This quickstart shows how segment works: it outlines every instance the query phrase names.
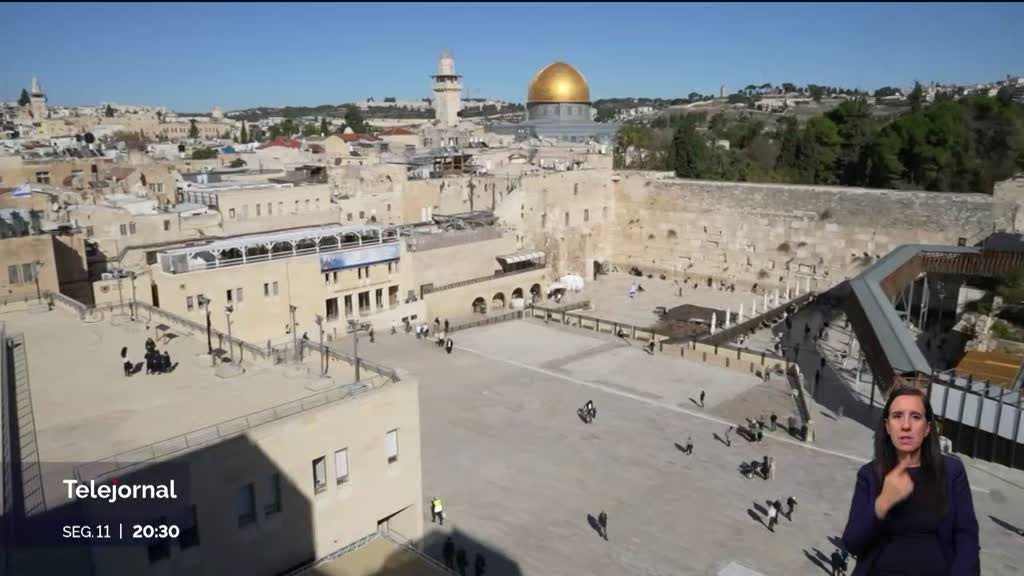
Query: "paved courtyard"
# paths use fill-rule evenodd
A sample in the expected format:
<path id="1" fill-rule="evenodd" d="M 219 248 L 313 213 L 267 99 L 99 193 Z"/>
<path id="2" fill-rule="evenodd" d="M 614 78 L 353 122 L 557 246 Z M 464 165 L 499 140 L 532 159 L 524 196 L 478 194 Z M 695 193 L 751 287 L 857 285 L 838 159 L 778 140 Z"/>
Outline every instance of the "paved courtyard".
<path id="1" fill-rule="evenodd" d="M 451 355 L 410 335 L 383 336 L 364 348 L 367 357 L 414 371 L 420 383 L 424 501 L 436 494 L 444 498 L 449 520 L 443 529 L 467 534 L 511 560 L 490 565 L 490 574 L 739 574 L 742 566 L 764 575 L 823 574 L 823 563 L 844 526 L 857 469 L 870 455 L 870 431 L 848 418 L 822 418 L 818 434 L 826 440 L 810 448 L 778 432 L 761 444 L 749 444 L 733 434 L 731 448 L 713 438 L 745 415 L 757 416 L 762 402 L 778 410 L 787 406 L 778 382 L 763 384 L 743 375 L 673 358 L 653 357 L 610 336 L 525 319 L 454 333 L 456 349 Z M 968 462 L 981 533 L 983 574 L 1016 574 L 1024 558 L 1020 538 L 993 519 L 1024 527 L 1024 474 L 983 463 Z M 792 523 L 783 519 L 773 535 L 762 523 L 765 501 L 792 496 L 799 501 Z M 743 478 L 736 465 L 767 455 L 776 457 L 777 477 L 770 481 Z M 609 516 L 609 542 L 602 541 L 588 521 L 603 509 Z M 598 414 L 594 424 L 583 424 L 574 413 L 587 399 L 594 399 Z M 690 435 L 695 447 L 691 457 L 675 448 Z M 703 388 L 708 394 L 705 411 L 690 402 Z"/>

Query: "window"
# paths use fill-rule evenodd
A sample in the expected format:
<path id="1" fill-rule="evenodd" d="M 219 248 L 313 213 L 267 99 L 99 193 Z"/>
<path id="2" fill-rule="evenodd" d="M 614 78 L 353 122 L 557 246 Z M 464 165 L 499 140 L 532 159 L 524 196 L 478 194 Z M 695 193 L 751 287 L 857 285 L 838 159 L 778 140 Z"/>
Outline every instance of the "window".
<path id="1" fill-rule="evenodd" d="M 298 213 L 299 211 L 299 200 L 295 200 L 294 203 L 294 212 L 292 213 Z"/>
<path id="2" fill-rule="evenodd" d="M 184 550 L 191 547 L 199 545 L 199 534 L 197 522 L 197 513 L 196 506 L 192 505 L 184 523 L 180 527 L 181 532 L 178 540 L 180 549 Z"/>
<path id="3" fill-rule="evenodd" d="M 358 294 L 358 300 L 359 312 L 363 314 L 368 312 L 370 308 L 370 295 L 369 291 L 365 291 Z"/>
<path id="4" fill-rule="evenodd" d="M 546 213 L 542 213 L 544 214 L 541 214 L 541 227 L 544 228 L 546 227 Z"/>
<path id="5" fill-rule="evenodd" d="M 284 214 L 283 201 L 279 201 L 278 204 L 278 210 L 280 214 Z"/>
<path id="6" fill-rule="evenodd" d="M 256 216 L 261 216 L 261 204 L 257 203 L 255 206 L 256 206 Z"/>
<path id="7" fill-rule="evenodd" d="M 254 498 L 254 485 L 250 483 L 240 488 L 237 497 L 238 521 L 238 527 L 243 527 L 256 522 Z"/>
<path id="8" fill-rule="evenodd" d="M 20 270 L 18 265 L 9 265 L 8 268 L 9 280 L 9 284 L 15 285 L 21 283 L 20 274 L 19 272 Z"/>
<path id="9" fill-rule="evenodd" d="M 240 287 L 235 290 L 235 296 L 238 303 L 239 303 L 243 302 L 244 296 L 243 289 L 244 288 Z"/>
<path id="10" fill-rule="evenodd" d="M 270 476 L 268 489 L 269 499 L 264 508 L 265 515 L 268 516 L 281 512 L 281 479 L 279 473 L 275 473 Z"/>
<path id="11" fill-rule="evenodd" d="M 608 208 L 609 207 L 605 206 L 602 209 L 602 218 L 603 220 L 607 220 L 608 216 Z"/>
<path id="12" fill-rule="evenodd" d="M 324 273 L 324 281 L 325 285 L 329 285 L 330 283 L 330 273 Z"/>
<path id="13" fill-rule="evenodd" d="M 273 214 L 273 210 L 272 209 L 273 205 L 272 202 L 268 202 L 267 205 L 267 212 L 268 216 Z"/>
<path id="14" fill-rule="evenodd" d="M 171 223 L 170 220 L 164 220 L 163 223 L 163 227 L 164 231 L 170 231 L 170 227 Z"/>
<path id="15" fill-rule="evenodd" d="M 159 194 L 163 192 L 163 183 L 149 183 L 148 186 L 149 190 L 154 193 Z"/>
<path id="16" fill-rule="evenodd" d="M 134 222 L 130 222 L 132 223 L 129 223 L 129 232 L 132 236 L 136 234 L 136 225 Z"/>
<path id="17" fill-rule="evenodd" d="M 87 226 L 86 229 L 86 235 L 89 237 L 94 237 L 94 227 L 92 226 Z"/>
<path id="18" fill-rule="evenodd" d="M 128 234 L 127 229 L 127 225 L 125 224 L 120 224 L 119 228 L 120 234 L 121 236 L 125 236 Z"/>
<path id="19" fill-rule="evenodd" d="M 353 313 L 352 299 L 352 295 L 345 295 L 344 298 L 344 306 L 345 316 L 348 317 L 352 315 Z"/>
<path id="20" fill-rule="evenodd" d="M 399 271 L 399 262 L 397 261 L 393 261 L 388 263 L 388 272 L 389 274 L 394 273 L 398 273 Z"/>
<path id="21" fill-rule="evenodd" d="M 249 207 L 247 204 L 242 206 L 242 213 L 243 219 L 248 219 L 249 213 Z"/>
<path id="22" fill-rule="evenodd" d="M 227 289 L 226 292 L 226 301 L 229 303 L 233 302 L 233 290 L 231 289 Z"/>
<path id="23" fill-rule="evenodd" d="M 326 316 L 327 320 L 336 320 L 339 314 L 338 303 L 338 298 L 334 297 L 326 300 Z"/>
<path id="24" fill-rule="evenodd" d="M 361 219 L 365 218 L 365 212 L 362 210 L 360 210 L 359 213 L 359 218 Z"/>
<path id="25" fill-rule="evenodd" d="M 191 295 L 186 297 L 186 301 L 187 311 L 189 311 L 190 312 L 194 310 L 194 299 Z"/>
<path id="26" fill-rule="evenodd" d="M 349 478 L 348 461 L 347 448 L 335 451 L 336 477 L 337 486 L 348 482 Z"/>
<path id="27" fill-rule="evenodd" d="M 348 213 L 347 214 L 347 221 L 352 221 L 353 217 L 352 213 L 350 212 Z"/>
<path id="28" fill-rule="evenodd" d="M 320 457 L 312 461 L 315 494 L 323 492 L 327 489 L 326 474 L 326 462 L 325 457 Z"/>
<path id="29" fill-rule="evenodd" d="M 589 209 L 584 209 L 584 222 L 589 222 Z"/>
<path id="30" fill-rule="evenodd" d="M 397 428 L 386 433 L 385 440 L 385 449 L 388 463 L 395 463 L 398 459 L 398 451 Z"/>
<path id="31" fill-rule="evenodd" d="M 398 297 L 399 290 L 399 286 L 395 285 L 396 286 L 390 286 L 388 294 L 389 302 L 389 307 L 396 307 L 399 303 L 399 295 Z"/>
<path id="32" fill-rule="evenodd" d="M 230 208 L 229 211 L 229 217 L 232 219 L 236 218 L 235 217 L 235 210 L 234 208 Z"/>
<path id="33" fill-rule="evenodd" d="M 316 198 L 315 201 L 315 208 L 318 212 L 320 209 L 320 198 Z"/>
<path id="34" fill-rule="evenodd" d="M 569 225 L 570 219 L 570 214 L 567 210 L 564 215 L 564 223 L 567 227 Z"/>
<path id="35" fill-rule="evenodd" d="M 31 283 L 35 281 L 35 269 L 34 264 L 30 263 L 22 264 L 22 278 L 25 283 Z"/>
<path id="36" fill-rule="evenodd" d="M 50 184 L 50 173 L 47 171 L 39 171 L 35 173 L 36 182 L 40 184 Z"/>
<path id="37" fill-rule="evenodd" d="M 391 203 L 387 203 L 387 211 L 390 212 L 391 210 Z"/>
<path id="38" fill-rule="evenodd" d="M 310 210 L 310 203 L 309 199 L 306 199 L 304 202 L 304 208 L 306 212 L 309 212 Z"/>
<path id="39" fill-rule="evenodd" d="M 276 296 L 278 295 L 278 282 L 275 280 L 272 284 L 273 291 L 273 295 Z"/>
<path id="40" fill-rule="evenodd" d="M 170 553 L 170 542 L 167 538 L 155 541 L 147 546 L 148 559 L 151 564 L 169 557 Z M 153 526 L 166 525 L 168 520 L 164 515 L 152 522 Z"/>
<path id="41" fill-rule="evenodd" d="M 379 310 L 384 307 L 383 300 L 383 290 L 384 289 L 380 288 L 376 290 L 375 294 L 376 306 Z"/>
<path id="42" fill-rule="evenodd" d="M 269 298 L 270 294 L 270 284 L 268 283 L 264 283 L 263 285 L 264 291 L 264 296 Z"/>
<path id="43" fill-rule="evenodd" d="M 337 271 L 333 271 L 332 274 L 332 281 L 335 285 L 337 283 L 338 279 L 338 273 Z"/>

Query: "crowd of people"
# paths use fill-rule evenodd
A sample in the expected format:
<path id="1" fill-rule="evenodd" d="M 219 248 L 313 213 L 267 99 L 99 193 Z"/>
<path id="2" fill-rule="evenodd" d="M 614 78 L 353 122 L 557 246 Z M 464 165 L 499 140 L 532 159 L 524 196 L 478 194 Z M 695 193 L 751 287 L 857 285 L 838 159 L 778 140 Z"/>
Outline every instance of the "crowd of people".
<path id="1" fill-rule="evenodd" d="M 147 338 L 145 345 L 145 352 L 144 356 L 145 374 L 162 374 L 172 372 L 175 366 L 172 362 L 168 351 L 161 352 L 156 348 L 156 344 L 152 338 Z M 130 377 L 137 371 L 134 364 L 128 357 L 128 350 L 127 346 L 123 346 L 120 353 L 123 363 L 124 377 Z"/>

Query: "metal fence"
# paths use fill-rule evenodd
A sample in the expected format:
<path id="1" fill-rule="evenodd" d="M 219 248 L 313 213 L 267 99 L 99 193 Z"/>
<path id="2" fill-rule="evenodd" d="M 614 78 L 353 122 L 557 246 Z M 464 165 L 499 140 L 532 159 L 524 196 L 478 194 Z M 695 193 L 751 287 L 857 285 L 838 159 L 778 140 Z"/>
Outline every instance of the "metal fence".
<path id="1" fill-rule="evenodd" d="M 489 316 L 482 319 L 452 326 L 448 330 L 449 333 L 461 330 L 517 319 L 522 319 L 525 315 L 526 311 L 522 310 L 514 310 L 516 311 L 507 312 L 499 315 Z"/>
<path id="2" fill-rule="evenodd" d="M 214 442 L 240 435 L 257 426 L 266 424 L 328 404 L 356 396 L 372 389 L 363 382 L 345 385 L 198 429 L 89 463 L 76 466 L 74 472 L 76 479 L 83 481 L 102 478 L 115 473 L 119 473 L 161 459 L 178 455 Z"/>
<path id="3" fill-rule="evenodd" d="M 545 270 L 545 266 L 537 265 L 527 268 L 519 269 L 506 272 L 502 271 L 497 271 L 491 275 L 474 278 L 465 280 L 436 287 L 432 286 L 424 287 L 422 292 L 424 296 L 433 293 L 457 288 L 478 283 L 494 280 L 525 273 Z"/>
<path id="4" fill-rule="evenodd" d="M 1020 392 L 948 375 L 942 375 L 931 380 L 928 392 L 933 411 L 941 420 L 942 434 L 951 440 L 953 450 L 975 458 L 991 461 L 1013 468 L 1024 469 L 1024 455 L 1018 455 L 1024 442 L 1024 404 L 1024 398 Z"/>

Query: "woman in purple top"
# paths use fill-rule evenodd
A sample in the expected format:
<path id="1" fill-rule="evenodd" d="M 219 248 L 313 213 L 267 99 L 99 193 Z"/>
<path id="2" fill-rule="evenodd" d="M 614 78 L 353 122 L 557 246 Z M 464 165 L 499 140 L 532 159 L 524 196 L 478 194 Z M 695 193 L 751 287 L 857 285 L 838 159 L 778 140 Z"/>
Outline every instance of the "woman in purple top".
<path id="1" fill-rule="evenodd" d="M 883 412 L 883 416 L 875 435 L 874 460 L 859 469 L 848 521 L 843 536 L 844 547 L 858 558 L 853 576 L 977 576 L 980 572 L 978 527 L 966 471 L 959 459 L 941 453 L 932 410 L 925 393 L 915 388 L 901 388 L 892 392 Z"/>

